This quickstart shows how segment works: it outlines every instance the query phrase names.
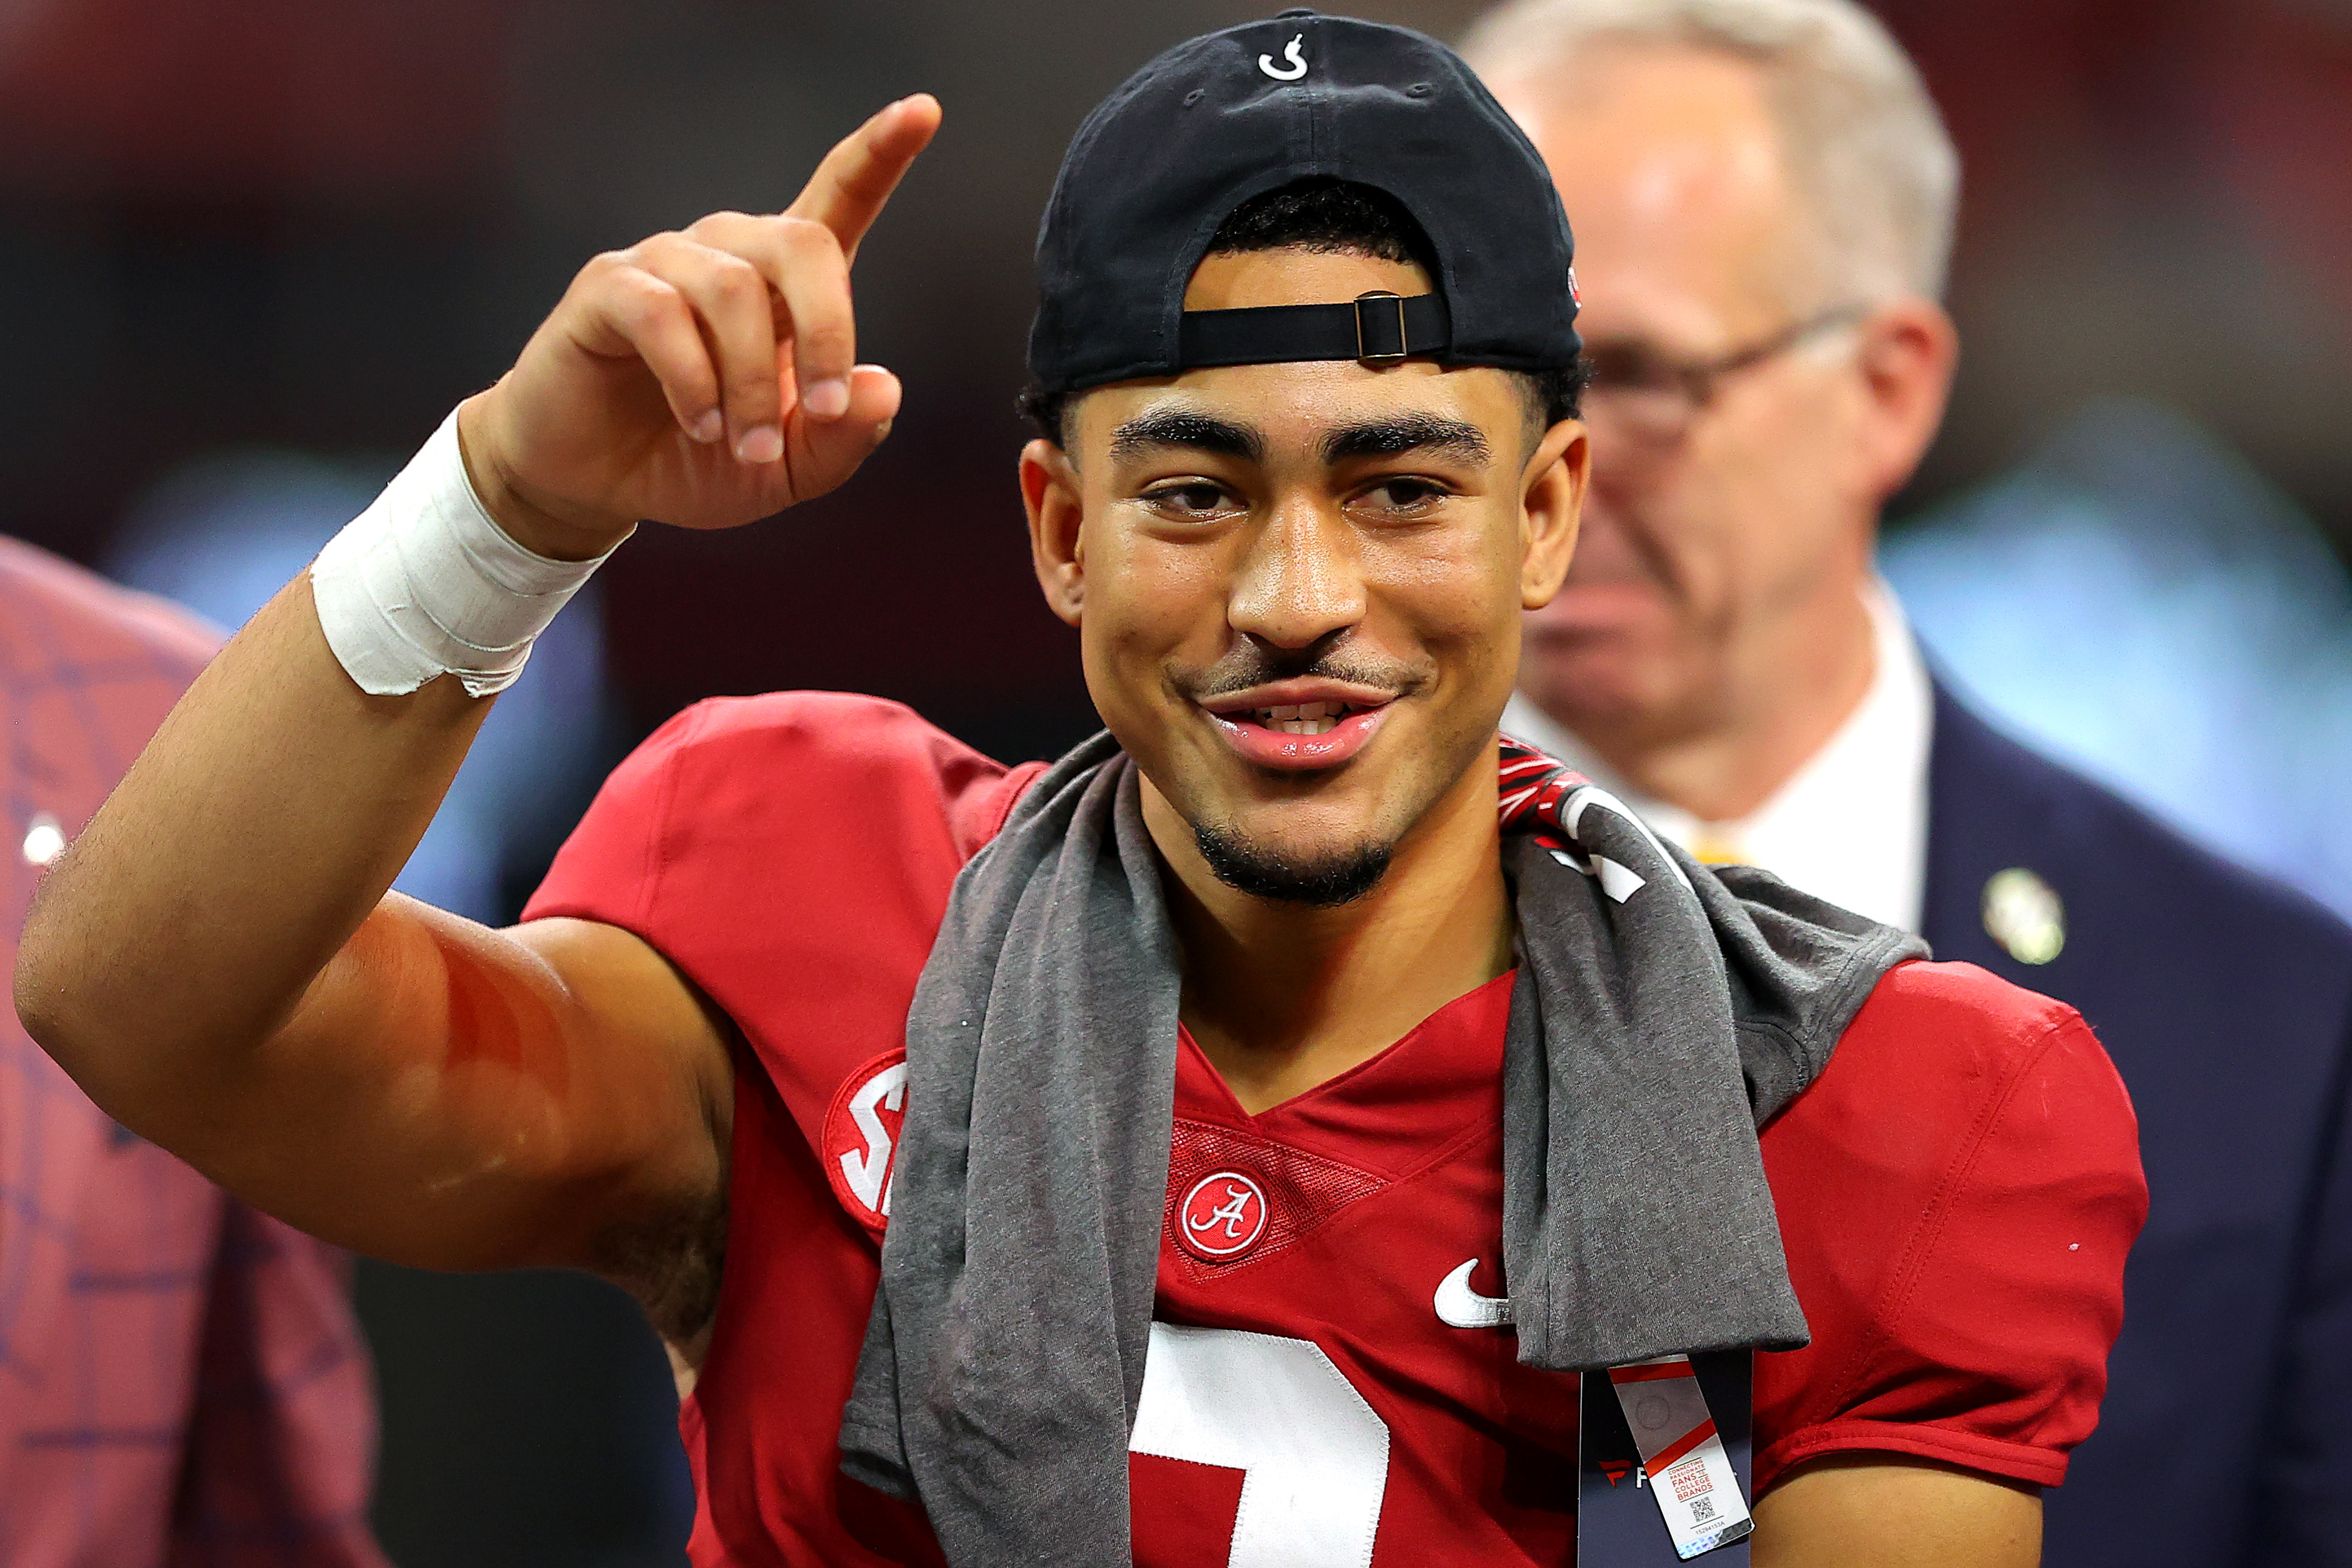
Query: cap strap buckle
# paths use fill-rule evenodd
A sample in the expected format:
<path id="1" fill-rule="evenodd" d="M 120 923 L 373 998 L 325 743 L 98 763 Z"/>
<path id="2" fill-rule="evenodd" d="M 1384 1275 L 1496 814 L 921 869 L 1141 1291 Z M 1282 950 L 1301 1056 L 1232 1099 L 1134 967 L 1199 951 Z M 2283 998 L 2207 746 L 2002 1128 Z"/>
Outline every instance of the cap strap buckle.
<path id="1" fill-rule="evenodd" d="M 1177 363 L 1181 369 L 1282 362 L 1354 361 L 1381 369 L 1414 356 L 1443 353 L 1450 340 L 1450 319 L 1443 296 L 1433 293 L 1402 298 L 1388 291 L 1370 291 L 1351 301 L 1182 311 Z"/>
<path id="2" fill-rule="evenodd" d="M 1399 361 L 1408 357 L 1408 337 L 1403 297 L 1390 291 L 1370 291 L 1357 297 L 1353 302 L 1355 314 L 1357 359 L 1367 365 Z"/>

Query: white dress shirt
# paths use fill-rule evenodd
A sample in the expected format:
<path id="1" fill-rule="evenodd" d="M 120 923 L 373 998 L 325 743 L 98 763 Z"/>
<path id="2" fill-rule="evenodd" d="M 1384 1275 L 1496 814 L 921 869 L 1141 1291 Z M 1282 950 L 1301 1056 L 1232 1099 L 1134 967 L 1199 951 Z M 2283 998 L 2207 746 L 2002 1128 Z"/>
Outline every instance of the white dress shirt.
<path id="1" fill-rule="evenodd" d="M 1930 681 L 1908 624 L 1885 585 L 1874 582 L 1865 597 L 1874 632 L 1874 669 L 1871 684 L 1859 703 L 1823 746 L 1755 811 L 1738 821 L 1712 822 L 1632 789 L 1578 738 L 1517 693 L 1506 710 L 1501 728 L 1559 758 L 1621 798 L 1654 828 L 1701 858 L 1755 863 L 1793 885 L 1879 921 L 1916 932 L 1921 920 L 1927 856 L 1928 760 L 1933 706 Z"/>

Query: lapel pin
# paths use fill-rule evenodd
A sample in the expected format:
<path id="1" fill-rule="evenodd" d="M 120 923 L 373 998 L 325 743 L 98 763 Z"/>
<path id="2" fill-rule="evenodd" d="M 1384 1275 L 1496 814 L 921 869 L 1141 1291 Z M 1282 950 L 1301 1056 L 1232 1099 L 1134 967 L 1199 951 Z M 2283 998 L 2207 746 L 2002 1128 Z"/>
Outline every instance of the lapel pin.
<path id="1" fill-rule="evenodd" d="M 1982 918 L 1986 932 L 2017 961 L 2032 967 L 2047 964 L 2059 956 L 2066 941 L 2063 901 L 2046 881 L 2031 870 L 2015 867 L 1997 872 L 1985 884 L 1981 904 Z"/>

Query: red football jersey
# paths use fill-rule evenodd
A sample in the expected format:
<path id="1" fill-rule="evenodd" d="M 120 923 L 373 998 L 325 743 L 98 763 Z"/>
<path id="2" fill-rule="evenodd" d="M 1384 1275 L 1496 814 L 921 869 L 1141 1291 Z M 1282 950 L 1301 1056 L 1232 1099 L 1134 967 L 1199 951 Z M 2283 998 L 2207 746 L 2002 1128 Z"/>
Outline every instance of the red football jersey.
<path id="1" fill-rule="evenodd" d="M 992 764 L 895 704 L 824 693 L 706 702 L 676 718 L 614 772 L 526 914 L 603 920 L 643 936 L 699 985 L 741 1030 L 725 1272 L 709 1349 L 681 1422 L 701 1488 L 692 1558 L 705 1567 L 936 1561 L 920 1516 L 838 1476 L 836 1434 L 874 1291 L 904 1087 L 904 1017 L 957 873 L 1039 770 Z M 1155 1568 L 1279 1560 L 1320 1568 L 1243 1505 L 1253 1478 L 1317 1500 L 1316 1548 L 1334 1564 L 1565 1562 L 1573 1531 L 1576 1380 L 1519 1366 L 1510 1329 L 1479 1323 L 1481 1296 L 1501 1294 L 1501 1065 L 1509 977 L 1460 997 L 1378 1058 L 1257 1117 L 1245 1114 L 1192 1042 L 1181 1043 L 1157 1312 L 1132 1462 L 1137 1563 Z M 2046 1486 L 2095 1423 L 2107 1348 L 2120 1322 L 2122 1262 L 2147 1207 L 2128 1100 L 2099 1046 L 2072 1010 L 1965 966 L 1910 964 L 1881 982 L 1816 1085 L 1764 1130 L 1761 1146 L 1811 1345 L 1757 1358 L 1754 1421 L 1759 1490 L 1801 1460 L 1835 1450 L 1893 1449 Z"/>

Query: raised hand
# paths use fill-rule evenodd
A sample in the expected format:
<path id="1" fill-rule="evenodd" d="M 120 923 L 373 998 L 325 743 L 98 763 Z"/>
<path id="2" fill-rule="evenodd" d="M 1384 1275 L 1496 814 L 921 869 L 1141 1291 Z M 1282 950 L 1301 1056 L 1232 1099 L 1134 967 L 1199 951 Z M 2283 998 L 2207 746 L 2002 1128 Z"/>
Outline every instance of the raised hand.
<path id="1" fill-rule="evenodd" d="M 830 152 L 790 208 L 776 215 L 720 213 L 588 262 L 505 377 L 460 410 L 460 432 L 473 481 L 501 526 L 525 546 L 551 556 L 582 559 L 604 550 L 641 517 L 695 528 L 732 528 L 823 494 L 845 481 L 887 434 L 899 406 L 900 384 L 887 369 L 856 363 L 850 267 L 862 238 L 941 120 L 937 100 L 920 93 L 887 106 Z"/>

